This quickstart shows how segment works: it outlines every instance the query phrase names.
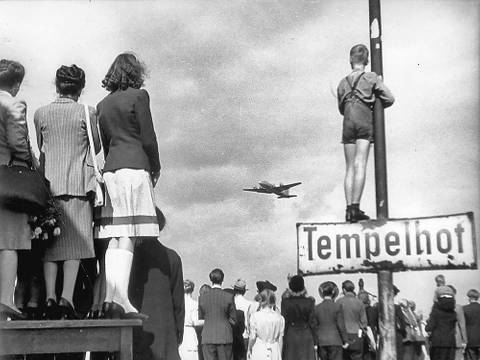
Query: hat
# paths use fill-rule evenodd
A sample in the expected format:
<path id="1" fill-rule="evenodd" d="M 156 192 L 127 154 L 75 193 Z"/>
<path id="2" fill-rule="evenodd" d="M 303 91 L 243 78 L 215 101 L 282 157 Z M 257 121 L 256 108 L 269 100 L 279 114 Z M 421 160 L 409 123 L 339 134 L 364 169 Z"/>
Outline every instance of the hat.
<path id="1" fill-rule="evenodd" d="M 233 289 L 242 291 L 247 290 L 246 285 L 246 281 L 242 279 L 237 279 L 234 285 L 233 284 Z"/>
<path id="2" fill-rule="evenodd" d="M 454 297 L 455 294 L 453 289 L 449 286 L 444 285 L 438 287 L 437 290 L 438 297 Z"/>
<path id="3" fill-rule="evenodd" d="M 194 288 L 194 284 L 193 281 L 189 280 L 190 279 L 185 279 L 184 282 L 184 290 L 186 293 L 190 293 L 193 292 Z"/>
<path id="4" fill-rule="evenodd" d="M 305 288 L 304 281 L 303 277 L 299 275 L 296 275 L 291 278 L 289 283 L 289 287 L 292 291 L 297 293 L 302 291 Z"/>
<path id="5" fill-rule="evenodd" d="M 267 280 L 263 281 L 258 281 L 257 280 L 256 285 L 258 292 L 261 292 L 266 289 L 271 290 L 275 292 L 277 289 L 277 287 L 273 284 L 271 283 Z"/>
<path id="6" fill-rule="evenodd" d="M 323 298 L 325 289 L 329 289 L 332 292 L 331 297 L 334 299 L 338 296 L 339 292 L 338 286 L 333 282 L 331 281 L 327 281 L 320 284 L 319 289 L 319 293 Z"/>

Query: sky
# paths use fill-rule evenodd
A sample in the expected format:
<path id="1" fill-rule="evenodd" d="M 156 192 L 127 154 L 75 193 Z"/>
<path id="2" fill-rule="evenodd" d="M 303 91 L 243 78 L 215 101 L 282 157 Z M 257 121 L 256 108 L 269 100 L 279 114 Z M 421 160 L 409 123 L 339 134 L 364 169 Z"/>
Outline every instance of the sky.
<path id="1" fill-rule="evenodd" d="M 355 43 L 369 43 L 368 0 L 234 1 L 4 1 L 0 2 L 0 57 L 18 60 L 26 66 L 26 76 L 19 96 L 28 101 L 28 122 L 33 137 L 33 111 L 55 99 L 54 75 L 58 66 L 76 64 L 86 71 L 86 86 L 80 101 L 94 106 L 107 94 L 100 83 L 114 58 L 123 51 L 135 51 L 150 71 L 145 86 L 149 93 L 163 171 L 155 191 L 157 204 L 166 214 L 167 225 L 159 240 L 181 254 L 185 277 L 193 280 L 199 289 L 212 269 L 220 266 L 225 272 L 224 286 L 231 286 L 238 277 L 248 281 L 247 298 L 254 298 L 255 281 L 268 279 L 282 290 L 287 286 L 286 274 L 296 272 L 297 256 L 296 222 L 342 222 L 346 205 L 343 193 L 344 162 L 341 135 L 341 119 L 334 94 L 338 83 L 350 70 L 348 52 Z M 395 105 L 386 110 L 386 128 L 389 210 L 391 218 L 418 217 L 473 212 L 478 220 L 479 208 L 479 29 L 480 1 L 459 0 L 382 0 L 383 60 L 385 82 L 397 98 Z M 466 303 L 466 290 L 480 287 L 480 270 L 447 271 L 395 272 L 393 281 L 401 290 L 399 297 L 415 300 L 421 312 L 428 313 L 434 288 L 434 276 L 441 272 L 459 290 L 459 303 Z M 275 183 L 303 182 L 291 191 L 299 197 L 285 200 L 241 190 L 263 180 Z M 350 274 L 306 277 L 307 292 L 319 299 L 317 288 L 321 282 L 365 279 L 366 289 L 377 294 L 375 274 Z M 375 193 L 373 159 L 371 155 L 362 205 L 367 214 L 375 215 Z"/>

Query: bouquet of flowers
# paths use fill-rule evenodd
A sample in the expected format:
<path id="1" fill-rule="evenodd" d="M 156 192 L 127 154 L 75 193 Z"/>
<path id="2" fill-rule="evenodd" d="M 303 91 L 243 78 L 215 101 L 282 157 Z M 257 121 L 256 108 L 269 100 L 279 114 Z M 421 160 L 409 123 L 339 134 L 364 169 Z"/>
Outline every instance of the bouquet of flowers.
<path id="1" fill-rule="evenodd" d="M 59 225 L 60 218 L 61 214 L 53 198 L 48 201 L 48 208 L 40 215 L 30 217 L 29 223 L 34 234 L 33 237 L 34 239 L 47 240 L 51 240 L 55 237 L 59 236 L 61 232 Z"/>

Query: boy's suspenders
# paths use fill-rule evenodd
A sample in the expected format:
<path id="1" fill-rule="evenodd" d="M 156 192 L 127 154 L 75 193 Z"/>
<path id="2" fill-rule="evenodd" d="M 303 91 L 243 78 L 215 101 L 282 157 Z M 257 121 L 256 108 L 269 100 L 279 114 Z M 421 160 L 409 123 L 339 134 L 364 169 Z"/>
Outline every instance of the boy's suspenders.
<path id="1" fill-rule="evenodd" d="M 347 83 L 350 87 L 351 88 L 350 92 L 347 93 L 345 97 L 345 102 L 353 101 L 359 101 L 365 105 L 369 107 L 371 107 L 364 102 L 363 102 L 361 98 L 356 95 L 356 92 L 358 84 L 360 80 L 366 72 L 362 72 L 358 77 L 353 83 L 353 85 L 349 80 L 349 79 L 348 75 L 345 79 Z"/>

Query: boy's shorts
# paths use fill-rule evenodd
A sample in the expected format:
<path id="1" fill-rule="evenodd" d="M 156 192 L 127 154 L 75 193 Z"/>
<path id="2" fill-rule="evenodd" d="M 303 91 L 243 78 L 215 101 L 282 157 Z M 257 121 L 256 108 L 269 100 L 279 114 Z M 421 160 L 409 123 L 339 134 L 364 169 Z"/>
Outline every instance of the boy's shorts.
<path id="1" fill-rule="evenodd" d="M 370 108 L 359 100 L 356 101 L 348 102 L 345 106 L 342 137 L 342 143 L 347 144 L 355 144 L 357 139 L 363 139 L 368 140 L 373 144 L 373 115 Z"/>

